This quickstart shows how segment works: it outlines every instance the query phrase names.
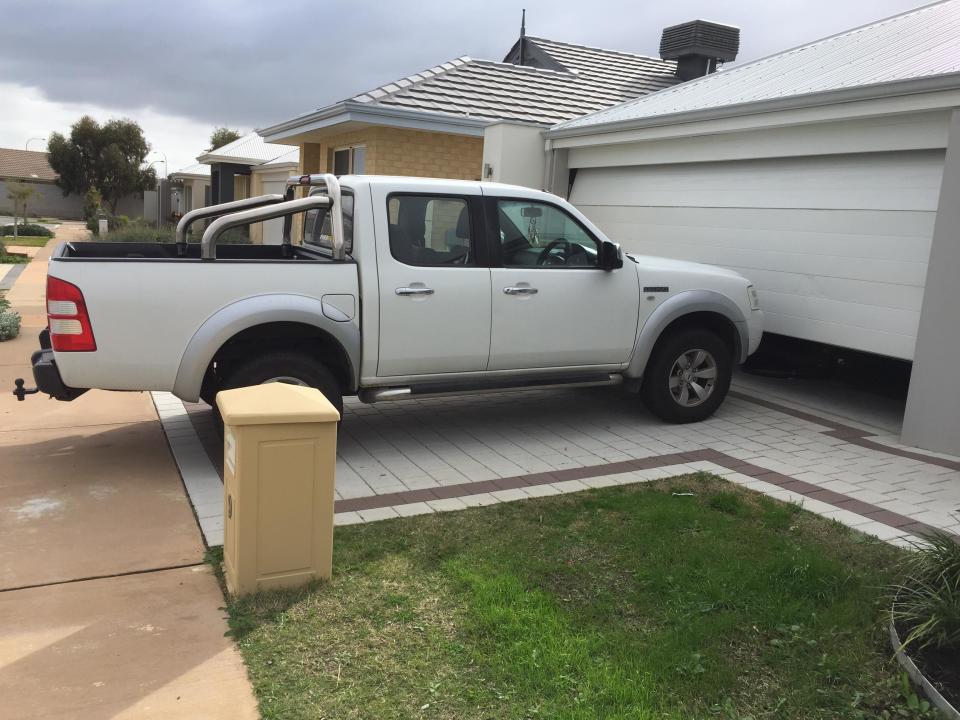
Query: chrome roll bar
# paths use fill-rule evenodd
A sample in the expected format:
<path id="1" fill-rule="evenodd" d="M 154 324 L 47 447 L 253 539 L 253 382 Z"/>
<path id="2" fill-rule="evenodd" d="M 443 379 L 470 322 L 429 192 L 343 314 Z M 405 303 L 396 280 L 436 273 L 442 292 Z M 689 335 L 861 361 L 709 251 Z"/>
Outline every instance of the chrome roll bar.
<path id="1" fill-rule="evenodd" d="M 312 209 L 330 208 L 334 200 L 326 195 L 316 195 L 309 197 L 285 201 L 270 201 L 274 203 L 264 207 L 262 202 L 252 208 L 231 213 L 218 218 L 207 227 L 201 239 L 201 259 L 209 261 L 216 259 L 216 241 L 226 231 L 234 227 L 308 211 Z M 264 197 L 278 197 L 282 200 L 283 196 L 260 196 Z M 340 236 L 335 235 L 334 241 Z M 260 198 L 250 198 L 255 201 Z"/>
<path id="2" fill-rule="evenodd" d="M 187 233 L 192 223 L 199 219 L 219 216 L 238 211 L 246 210 L 283 202 L 285 197 L 279 194 L 268 194 L 195 209 L 185 213 L 178 223 L 176 229 L 176 242 L 178 246 L 187 246 Z"/>

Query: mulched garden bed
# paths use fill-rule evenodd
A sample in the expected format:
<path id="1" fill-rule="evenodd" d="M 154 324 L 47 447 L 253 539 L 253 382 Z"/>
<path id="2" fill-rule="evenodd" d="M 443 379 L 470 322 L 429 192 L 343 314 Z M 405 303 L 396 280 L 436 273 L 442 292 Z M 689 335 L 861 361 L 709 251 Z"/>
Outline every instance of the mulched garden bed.
<path id="1" fill-rule="evenodd" d="M 960 651 L 954 650 L 950 651 L 933 648 L 922 648 L 908 647 L 904 651 L 910 658 L 924 676 L 954 708 L 960 708 Z M 901 623 L 895 623 L 895 628 L 901 640 L 909 634 L 910 628 Z"/>

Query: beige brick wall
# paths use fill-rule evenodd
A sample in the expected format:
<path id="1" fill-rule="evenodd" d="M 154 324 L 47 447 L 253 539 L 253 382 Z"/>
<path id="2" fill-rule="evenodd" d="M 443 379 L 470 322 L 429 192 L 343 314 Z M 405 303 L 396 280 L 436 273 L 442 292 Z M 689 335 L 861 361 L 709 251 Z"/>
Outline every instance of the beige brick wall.
<path id="1" fill-rule="evenodd" d="M 471 180 L 480 180 L 482 168 L 483 138 L 386 127 L 370 127 L 360 130 L 326 136 L 316 143 L 300 144 L 300 174 L 332 172 L 333 149 L 351 145 L 365 145 L 365 174 L 431 177 Z M 294 217 L 293 236 L 297 242 L 302 234 L 302 216 Z"/>
<path id="2" fill-rule="evenodd" d="M 483 143 L 482 138 L 385 127 L 371 127 L 366 129 L 324 137 L 321 142 L 301 145 L 301 173 L 329 172 L 332 168 L 332 153 L 335 148 L 350 145 L 362 145 L 366 147 L 365 170 L 366 174 L 393 175 L 478 180 L 481 174 Z"/>

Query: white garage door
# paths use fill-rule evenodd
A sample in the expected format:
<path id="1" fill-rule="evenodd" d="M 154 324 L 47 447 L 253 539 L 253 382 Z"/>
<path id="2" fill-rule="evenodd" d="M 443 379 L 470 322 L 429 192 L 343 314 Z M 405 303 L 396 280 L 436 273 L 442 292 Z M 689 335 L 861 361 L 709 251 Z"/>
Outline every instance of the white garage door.
<path id="1" fill-rule="evenodd" d="M 768 331 L 912 360 L 943 167 L 943 153 L 939 151 L 910 152 L 668 165 L 578 169 L 570 200 L 627 250 L 725 266 L 741 272 L 759 287 Z"/>
<path id="2" fill-rule="evenodd" d="M 282 237 L 283 219 L 278 218 L 263 222 L 263 244 L 268 244 L 279 245 L 282 241 Z M 269 179 L 265 177 L 263 183 L 263 194 L 283 194 L 286 188 L 285 184 L 288 174 L 279 175 L 274 179 Z"/>

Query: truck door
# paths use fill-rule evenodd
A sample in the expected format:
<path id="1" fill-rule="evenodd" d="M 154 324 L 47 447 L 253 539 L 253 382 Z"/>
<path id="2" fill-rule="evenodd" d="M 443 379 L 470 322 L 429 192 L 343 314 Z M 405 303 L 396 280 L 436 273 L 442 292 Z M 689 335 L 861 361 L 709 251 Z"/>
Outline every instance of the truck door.
<path id="1" fill-rule="evenodd" d="M 490 276 L 483 239 L 482 200 L 479 189 L 467 187 L 456 194 L 392 192 L 387 187 L 374 185 L 371 190 L 374 206 L 379 282 L 380 324 L 378 376 L 406 376 L 486 370 L 489 355 L 491 290 Z"/>
<path id="2" fill-rule="evenodd" d="M 581 367 L 617 365 L 628 361 L 635 340 L 639 303 L 639 279 L 633 263 L 627 261 L 621 269 L 606 271 L 598 267 L 599 240 L 573 216 L 561 207 L 547 202 L 509 198 L 487 197 L 487 221 L 494 225 L 492 245 L 500 257 L 492 260 L 492 321 L 490 370 L 556 367 Z"/>

